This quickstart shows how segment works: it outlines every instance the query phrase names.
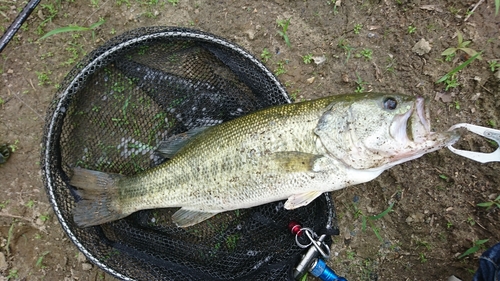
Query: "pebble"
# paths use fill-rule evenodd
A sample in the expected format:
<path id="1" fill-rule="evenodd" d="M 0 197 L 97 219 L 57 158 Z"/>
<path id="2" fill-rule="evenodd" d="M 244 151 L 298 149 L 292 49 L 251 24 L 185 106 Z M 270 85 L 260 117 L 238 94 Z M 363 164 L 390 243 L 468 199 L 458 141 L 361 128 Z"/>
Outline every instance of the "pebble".
<path id="1" fill-rule="evenodd" d="M 431 49 L 431 47 L 428 41 L 426 41 L 423 37 L 421 40 L 416 43 L 412 49 L 412 51 L 418 54 L 419 55 L 423 55 L 429 53 Z"/>
<path id="2" fill-rule="evenodd" d="M 92 269 L 92 265 L 89 263 L 82 263 L 82 269 L 83 271 L 87 271 Z"/>

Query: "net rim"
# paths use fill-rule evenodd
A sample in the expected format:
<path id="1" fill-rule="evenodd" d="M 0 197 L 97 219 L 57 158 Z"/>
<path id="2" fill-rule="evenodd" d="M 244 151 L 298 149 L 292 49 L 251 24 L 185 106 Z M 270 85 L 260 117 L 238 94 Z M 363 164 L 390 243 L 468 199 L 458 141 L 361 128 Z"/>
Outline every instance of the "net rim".
<path id="1" fill-rule="evenodd" d="M 109 266 L 101 261 L 81 243 L 77 236 L 73 232 L 72 228 L 64 218 L 62 208 L 56 197 L 54 180 L 52 175 L 58 167 L 50 165 L 51 157 L 53 153 L 54 142 L 58 141 L 57 129 L 59 125 L 60 118 L 64 118 L 66 114 L 66 106 L 91 74 L 100 68 L 99 63 L 116 53 L 128 47 L 145 42 L 152 39 L 157 39 L 166 38 L 176 40 L 187 40 L 192 39 L 212 44 L 219 47 L 229 49 L 247 59 L 272 81 L 281 92 L 282 96 L 287 103 L 292 103 L 285 89 L 270 70 L 252 55 L 244 49 L 236 44 L 230 42 L 215 35 L 194 29 L 163 26 L 152 27 L 133 29 L 108 41 L 108 43 L 114 40 L 127 39 L 119 43 L 111 45 L 104 49 L 97 49 L 85 57 L 80 63 L 86 63 L 82 68 L 79 63 L 74 67 L 73 71 L 68 74 L 68 77 L 74 76 L 66 83 L 66 87 L 58 92 L 56 97 L 58 100 L 56 105 L 50 107 L 50 112 L 47 116 L 45 131 L 42 142 L 42 152 L 41 156 L 42 170 L 42 175 L 46 191 L 50 203 L 63 229 L 71 240 L 86 257 L 91 262 L 99 267 L 111 275 L 122 280 L 137 280 L 126 275 Z M 328 208 L 328 215 L 329 219 L 326 226 L 327 229 L 332 227 L 332 221 L 334 216 L 332 208 Z M 327 201 L 327 205 L 333 205 L 328 193 L 323 194 Z M 136 37 L 126 38 L 134 33 L 138 35 Z"/>

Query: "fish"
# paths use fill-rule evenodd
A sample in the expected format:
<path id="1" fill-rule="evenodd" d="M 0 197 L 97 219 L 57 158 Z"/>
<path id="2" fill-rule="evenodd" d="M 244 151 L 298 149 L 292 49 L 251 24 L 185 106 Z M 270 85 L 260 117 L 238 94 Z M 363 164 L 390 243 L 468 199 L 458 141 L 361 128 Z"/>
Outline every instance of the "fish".
<path id="1" fill-rule="evenodd" d="M 247 208 L 285 199 L 284 208 L 290 210 L 307 205 L 322 194 L 372 180 L 391 167 L 420 157 L 456 142 L 460 136 L 457 131 L 432 132 L 428 107 L 424 98 L 398 94 L 364 93 L 358 94 L 337 95 L 290 104 L 269 107 L 212 127 L 199 127 L 182 134 L 173 136 L 159 144 L 157 150 L 171 159 L 155 167 L 131 176 L 96 171 L 73 167 L 70 184 L 76 188 L 80 200 L 74 205 L 73 218 L 77 226 L 84 227 L 102 224 L 123 218 L 139 210 L 181 207 L 172 216 L 172 222 L 181 227 L 192 226 L 220 213 L 232 210 Z"/>

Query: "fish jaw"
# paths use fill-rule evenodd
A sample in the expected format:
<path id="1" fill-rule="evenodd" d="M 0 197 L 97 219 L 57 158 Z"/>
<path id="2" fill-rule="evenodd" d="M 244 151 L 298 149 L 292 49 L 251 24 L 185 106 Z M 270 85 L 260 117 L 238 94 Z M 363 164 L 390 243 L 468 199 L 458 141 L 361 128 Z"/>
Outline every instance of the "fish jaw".
<path id="1" fill-rule="evenodd" d="M 390 135 L 400 144 L 399 149 L 395 151 L 390 163 L 383 166 L 384 170 L 398 164 L 418 158 L 426 154 L 440 149 L 456 142 L 460 136 L 457 132 L 446 131 L 441 133 L 431 132 L 430 115 L 425 99 L 421 97 L 417 97 L 413 106 L 406 113 L 395 116 L 390 127 Z"/>

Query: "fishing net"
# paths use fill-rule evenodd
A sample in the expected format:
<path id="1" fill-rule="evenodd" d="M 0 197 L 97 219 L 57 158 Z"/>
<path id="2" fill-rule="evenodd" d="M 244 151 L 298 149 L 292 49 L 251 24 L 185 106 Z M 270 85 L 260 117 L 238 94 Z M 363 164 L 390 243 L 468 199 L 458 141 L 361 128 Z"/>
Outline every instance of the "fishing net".
<path id="1" fill-rule="evenodd" d="M 155 150 L 158 143 L 172 136 L 197 127 L 215 125 L 238 117 L 261 108 L 290 102 L 285 90 L 269 70 L 243 49 L 218 37 L 198 31 L 179 28 L 154 27 L 138 29 L 114 38 L 90 54 L 73 68 L 63 82 L 48 110 L 42 150 L 42 166 L 44 182 L 51 205 L 65 232 L 90 261 L 115 277 L 124 280 L 292 280 L 292 271 L 304 250 L 296 245 L 295 238 L 287 228 L 289 221 L 295 220 L 321 234 L 336 232 L 336 224 L 332 203 L 327 193 L 307 206 L 291 211 L 285 210 L 281 201 L 252 208 L 223 213 L 192 227 L 178 228 L 170 220 L 176 208 L 169 208 L 139 211 L 123 219 L 94 227 L 80 228 L 73 221 L 73 208 L 79 197 L 69 182 L 72 167 L 82 167 L 93 170 L 128 175 L 139 173 L 166 161 Z"/>

